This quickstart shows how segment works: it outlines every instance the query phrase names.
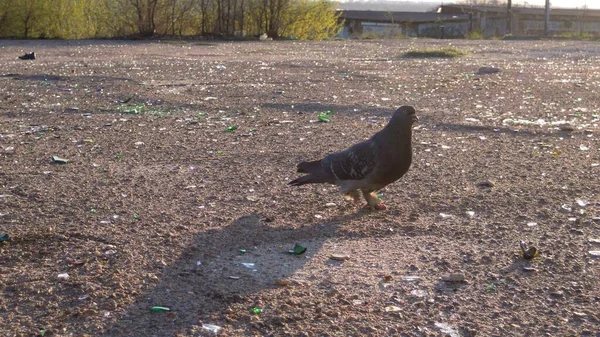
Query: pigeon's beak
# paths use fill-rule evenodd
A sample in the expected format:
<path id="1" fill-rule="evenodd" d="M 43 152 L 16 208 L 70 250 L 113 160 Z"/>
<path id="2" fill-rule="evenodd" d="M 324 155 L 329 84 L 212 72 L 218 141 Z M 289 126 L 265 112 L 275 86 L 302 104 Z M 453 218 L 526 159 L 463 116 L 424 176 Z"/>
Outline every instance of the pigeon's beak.
<path id="1" fill-rule="evenodd" d="M 419 121 L 419 117 L 415 115 L 413 115 L 413 122 L 418 122 Z"/>

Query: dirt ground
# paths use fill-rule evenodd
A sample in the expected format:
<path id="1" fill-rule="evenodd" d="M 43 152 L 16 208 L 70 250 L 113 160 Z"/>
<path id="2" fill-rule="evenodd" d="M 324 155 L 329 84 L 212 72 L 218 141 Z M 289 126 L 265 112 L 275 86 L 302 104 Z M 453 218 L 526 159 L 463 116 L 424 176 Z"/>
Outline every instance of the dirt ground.
<path id="1" fill-rule="evenodd" d="M 600 336 L 600 258 L 593 255 L 600 250 L 600 49 L 597 42 L 536 41 L 460 41 L 407 39 L 390 41 L 252 42 L 0 41 L 0 233 L 11 237 L 0 245 L 0 336 L 210 336 L 217 325 L 222 336 Z M 388 210 L 375 212 L 355 209 L 330 185 L 287 186 L 299 161 L 318 158 L 362 140 L 379 130 L 399 105 L 414 105 L 420 118 L 413 135 L 414 159 L 410 173 L 381 192 Z M 408 50 L 451 45 L 472 53 L 457 59 L 408 59 L 401 56 Z M 539 249 L 539 256 L 525 261 L 518 246 L 521 240 Z M 482 65 L 502 68 L 500 74 L 475 74 Z M 447 282 L 441 279 L 451 273 L 461 273 L 465 282 Z M 287 253 L 297 242 L 308 248 L 301 256 Z M 330 123 L 317 122 L 318 113 L 332 110 Z M 17 56 L 35 50 L 35 61 L 20 61 Z M 346 261 L 330 259 L 335 254 L 347 254 Z M 68 160 L 66 164 L 52 162 L 53 155 Z M 154 306 L 168 307 L 171 311 L 151 311 Z"/>

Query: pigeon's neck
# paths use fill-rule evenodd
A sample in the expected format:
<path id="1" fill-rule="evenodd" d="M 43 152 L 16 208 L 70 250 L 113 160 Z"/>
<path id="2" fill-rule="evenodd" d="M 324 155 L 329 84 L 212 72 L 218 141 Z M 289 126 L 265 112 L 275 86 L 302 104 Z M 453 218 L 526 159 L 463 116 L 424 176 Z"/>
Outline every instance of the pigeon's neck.
<path id="1" fill-rule="evenodd" d="M 380 138 L 390 142 L 398 144 L 398 145 L 411 147 L 412 131 L 412 127 L 404 127 L 398 128 L 388 124 L 380 133 Z"/>

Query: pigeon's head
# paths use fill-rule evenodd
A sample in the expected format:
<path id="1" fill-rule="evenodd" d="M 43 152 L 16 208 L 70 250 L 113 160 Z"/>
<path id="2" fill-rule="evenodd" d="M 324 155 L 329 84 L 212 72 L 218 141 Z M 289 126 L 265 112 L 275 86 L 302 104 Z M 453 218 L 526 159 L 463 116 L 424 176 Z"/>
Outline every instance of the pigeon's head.
<path id="1" fill-rule="evenodd" d="M 420 119 L 416 116 L 416 112 L 413 106 L 402 106 L 397 109 L 394 113 L 390 122 L 390 124 L 411 128 L 412 124 Z"/>

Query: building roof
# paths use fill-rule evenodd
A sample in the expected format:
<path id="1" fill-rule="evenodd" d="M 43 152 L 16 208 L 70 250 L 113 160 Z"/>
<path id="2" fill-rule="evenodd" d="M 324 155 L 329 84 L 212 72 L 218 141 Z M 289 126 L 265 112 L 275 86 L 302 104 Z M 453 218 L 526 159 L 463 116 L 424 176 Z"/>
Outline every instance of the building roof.
<path id="1" fill-rule="evenodd" d="M 377 22 L 425 22 L 448 21 L 464 21 L 469 19 L 469 13 L 448 13 L 426 12 L 401 12 L 379 11 L 346 10 L 338 10 L 341 14 L 341 18 L 348 20 L 370 21 Z"/>
<path id="2" fill-rule="evenodd" d="M 441 5 L 438 10 L 438 12 L 447 14 L 461 12 L 459 13 L 481 12 L 506 14 L 507 8 L 505 5 L 501 6 L 481 5 L 462 5 L 459 4 L 455 5 Z M 551 8 L 550 15 L 578 16 L 577 17 L 585 16 L 588 17 L 600 17 L 600 10 L 594 9 L 583 9 L 561 8 Z M 539 15 L 544 15 L 546 9 L 542 7 L 530 7 L 512 6 L 511 11 L 516 14 Z"/>

